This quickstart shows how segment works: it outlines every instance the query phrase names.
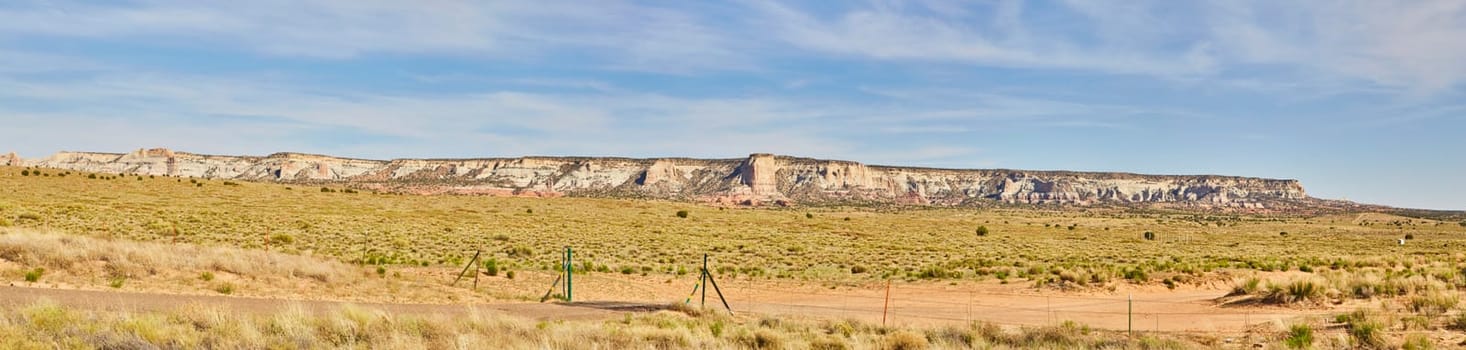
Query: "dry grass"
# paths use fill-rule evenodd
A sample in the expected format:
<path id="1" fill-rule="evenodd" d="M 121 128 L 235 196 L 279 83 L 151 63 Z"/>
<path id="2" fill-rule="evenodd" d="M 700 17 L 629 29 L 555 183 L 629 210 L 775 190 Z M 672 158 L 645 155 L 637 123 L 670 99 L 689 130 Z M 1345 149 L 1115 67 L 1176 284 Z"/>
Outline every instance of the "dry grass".
<path id="1" fill-rule="evenodd" d="M 19 280 L 20 275 L 39 269 L 45 271 L 32 285 L 96 288 L 105 285 L 118 290 L 199 294 L 223 293 L 237 295 L 373 301 L 388 300 L 388 294 L 402 294 L 398 300 L 413 296 L 421 297 L 419 301 L 450 301 L 449 297 L 470 298 L 475 296 L 434 284 L 419 284 L 401 279 L 375 277 L 368 269 L 327 258 L 213 246 L 129 241 L 40 232 L 32 229 L 0 228 L 0 275 Z"/>
<path id="2" fill-rule="evenodd" d="M 101 348 L 223 348 L 250 349 L 270 348 L 495 349 L 946 349 L 1091 348 L 1124 349 L 1184 348 L 1198 346 L 1180 339 L 1127 338 L 1120 334 L 1082 331 L 1074 325 L 1006 330 L 987 324 L 935 329 L 891 329 L 850 321 L 816 323 L 741 319 L 713 314 L 691 317 L 679 313 L 662 312 L 609 321 L 538 322 L 485 312 L 474 311 L 458 316 L 396 314 L 369 308 L 349 306 L 318 312 L 293 309 L 275 313 L 254 314 L 196 305 L 167 312 L 128 312 L 73 309 L 45 301 L 0 312 L 0 349 Z"/>

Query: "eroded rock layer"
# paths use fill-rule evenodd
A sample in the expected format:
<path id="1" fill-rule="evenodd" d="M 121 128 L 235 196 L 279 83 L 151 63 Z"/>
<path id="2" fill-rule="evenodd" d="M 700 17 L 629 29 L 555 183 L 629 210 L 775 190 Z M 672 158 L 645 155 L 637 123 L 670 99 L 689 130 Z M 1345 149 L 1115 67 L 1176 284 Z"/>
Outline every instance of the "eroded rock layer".
<path id="1" fill-rule="evenodd" d="M 1155 203 L 1228 208 L 1269 208 L 1309 199 L 1298 181 L 1206 175 L 1184 176 L 1117 173 L 978 169 L 964 170 L 863 165 L 855 162 L 757 154 L 741 159 L 538 157 L 467 159 L 427 159 L 365 160 L 293 153 L 279 153 L 263 157 L 202 155 L 161 149 L 142 149 L 128 153 L 62 152 L 40 160 L 0 159 L 12 164 L 108 173 L 158 175 L 298 183 L 341 183 L 368 189 L 425 194 L 441 193 L 552 196 L 566 195 L 679 199 L 749 205 L 770 204 L 891 203 L 941 205 L 1024 204 L 1102 204 Z"/>

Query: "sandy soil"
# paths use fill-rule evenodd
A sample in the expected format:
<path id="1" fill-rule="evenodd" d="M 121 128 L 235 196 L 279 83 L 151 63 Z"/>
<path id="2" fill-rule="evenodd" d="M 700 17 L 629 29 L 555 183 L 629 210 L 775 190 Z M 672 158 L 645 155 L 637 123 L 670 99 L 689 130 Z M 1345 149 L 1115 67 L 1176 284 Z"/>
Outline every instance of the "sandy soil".
<path id="1" fill-rule="evenodd" d="M 1331 314 L 1354 307 L 1350 304 L 1301 307 L 1255 306 L 1227 306 L 1217 301 L 1229 291 L 1225 283 L 1181 287 L 1173 291 L 1160 286 L 1134 287 L 1123 284 L 1115 290 L 1060 291 L 1044 290 L 993 281 L 950 283 L 893 282 L 887 299 L 886 283 L 830 283 L 775 281 L 763 279 L 732 279 L 716 281 L 730 308 L 739 315 L 754 317 L 772 316 L 817 319 L 851 319 L 893 325 L 924 326 L 984 321 L 1009 326 L 1057 325 L 1069 320 L 1098 329 L 1214 333 L 1237 333 L 1256 328 L 1278 329 L 1302 317 Z M 672 277 L 598 273 L 574 277 L 576 304 L 536 303 L 548 291 L 557 274 L 541 271 L 519 271 L 516 279 L 482 276 L 475 291 L 468 280 L 453 286 L 471 294 L 487 296 L 452 304 L 409 303 L 390 300 L 348 303 L 400 313 L 462 313 L 471 310 L 494 310 L 531 319 L 593 319 L 618 317 L 627 312 L 643 312 L 663 309 L 670 304 L 690 301 L 694 306 L 702 305 L 702 290 L 692 293 L 698 282 L 696 274 Z M 270 312 L 298 306 L 310 310 L 321 310 L 348 302 L 314 300 L 18 287 L 0 287 L 0 305 L 23 305 L 43 298 L 78 307 L 136 310 L 170 309 L 190 304 L 215 305 L 249 311 Z M 418 283 L 448 284 L 456 271 L 421 269 L 408 273 Z M 716 290 L 708 290 L 706 307 L 723 309 Z"/>

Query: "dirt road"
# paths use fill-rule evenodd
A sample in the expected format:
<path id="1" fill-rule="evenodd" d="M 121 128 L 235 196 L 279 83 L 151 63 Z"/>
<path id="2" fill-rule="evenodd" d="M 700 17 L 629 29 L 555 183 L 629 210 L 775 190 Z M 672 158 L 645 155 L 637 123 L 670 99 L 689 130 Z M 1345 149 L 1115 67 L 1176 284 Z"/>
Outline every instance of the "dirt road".
<path id="1" fill-rule="evenodd" d="M 853 319 L 880 324 L 917 326 L 966 324 L 975 320 L 1010 326 L 1057 325 L 1069 320 L 1098 329 L 1220 333 L 1241 332 L 1258 327 L 1283 327 L 1302 317 L 1330 313 L 1331 309 L 1248 306 L 1237 307 L 1221 306 L 1215 301 L 1228 290 L 1218 287 L 1187 288 L 1172 290 L 1151 288 L 1102 293 L 1067 293 L 991 283 L 942 284 L 895 283 L 887 296 L 884 284 L 830 286 L 813 283 L 793 283 L 743 279 L 722 282 L 721 290 L 732 309 L 741 315 L 821 319 Z M 408 314 L 459 314 L 473 310 L 502 312 L 509 315 L 540 320 L 582 320 L 621 317 L 624 313 L 662 310 L 670 302 L 687 300 L 688 283 L 609 274 L 580 277 L 578 295 L 590 300 L 570 304 L 515 302 L 464 305 L 390 303 L 354 303 L 224 296 L 158 294 L 13 287 L 0 287 L 0 306 L 12 307 L 47 299 L 69 306 L 144 311 L 169 310 L 194 303 L 253 312 L 275 312 L 295 307 L 318 311 L 349 304 Z M 708 292 L 707 308 L 723 308 L 714 291 Z M 695 306 L 702 302 L 700 292 L 691 299 Z M 492 282 L 487 288 L 509 288 Z"/>

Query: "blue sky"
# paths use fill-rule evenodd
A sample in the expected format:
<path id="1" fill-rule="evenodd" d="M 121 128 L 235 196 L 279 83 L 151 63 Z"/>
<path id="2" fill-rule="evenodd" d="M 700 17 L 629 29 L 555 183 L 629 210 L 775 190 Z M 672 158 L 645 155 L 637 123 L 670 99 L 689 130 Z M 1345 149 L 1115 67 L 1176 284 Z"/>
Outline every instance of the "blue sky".
<path id="1" fill-rule="evenodd" d="M 60 150 L 123 151 L 150 146 L 213 154 L 261 154 L 290 151 L 368 158 L 551 155 L 678 156 L 731 158 L 764 152 L 885 164 L 962 168 L 1056 169 L 1174 174 L 1217 174 L 1300 179 L 1313 196 L 1410 207 L 1466 210 L 1466 90 L 1466 2 L 1453 0 L 1392 1 L 811 1 L 807 2 L 589 1 L 22 1 L 0 3 L 0 148 L 36 158 Z"/>

